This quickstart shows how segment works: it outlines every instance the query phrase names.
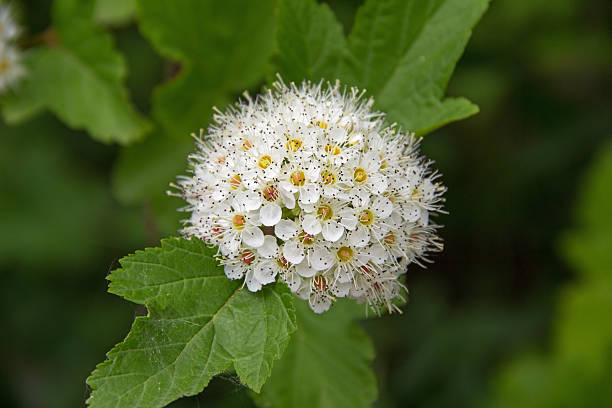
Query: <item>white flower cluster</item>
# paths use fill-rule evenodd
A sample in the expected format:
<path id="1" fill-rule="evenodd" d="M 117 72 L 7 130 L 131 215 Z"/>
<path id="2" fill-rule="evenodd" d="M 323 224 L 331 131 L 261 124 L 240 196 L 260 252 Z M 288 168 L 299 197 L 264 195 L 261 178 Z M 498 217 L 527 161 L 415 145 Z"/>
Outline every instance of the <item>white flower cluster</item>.
<path id="1" fill-rule="evenodd" d="M 336 297 L 347 297 L 366 302 L 376 311 L 382 306 L 394 311 L 393 299 L 400 294 L 403 286 L 398 280 L 411 262 L 420 262 L 428 251 L 441 250 L 442 246 L 428 215 L 441 211 L 444 189 L 436 180 L 439 175 L 429 169 L 429 163 L 418 152 L 418 140 L 412 135 L 398 132 L 395 126 L 386 126 L 383 114 L 371 111 L 373 100 L 364 100 L 358 90 L 341 88 L 339 84 L 315 85 L 305 81 L 300 87 L 280 81 L 254 100 L 245 93 L 245 100 L 223 113 L 218 111 L 206 136 L 202 132 L 197 139 L 197 152 L 190 156 L 192 177 L 179 177 L 178 195 L 186 199 L 191 216 L 182 232 L 187 236 L 195 236 L 218 248 L 227 278 L 244 279 L 249 290 L 256 291 L 280 277 L 298 297 L 308 299 L 313 312 L 320 313 L 327 310 Z"/>
<path id="2" fill-rule="evenodd" d="M 0 3 L 0 94 L 4 93 L 7 89 L 14 85 L 24 74 L 24 70 L 21 61 L 21 55 L 20 51 L 15 44 L 21 30 L 14 17 L 14 13 L 10 5 Z"/>

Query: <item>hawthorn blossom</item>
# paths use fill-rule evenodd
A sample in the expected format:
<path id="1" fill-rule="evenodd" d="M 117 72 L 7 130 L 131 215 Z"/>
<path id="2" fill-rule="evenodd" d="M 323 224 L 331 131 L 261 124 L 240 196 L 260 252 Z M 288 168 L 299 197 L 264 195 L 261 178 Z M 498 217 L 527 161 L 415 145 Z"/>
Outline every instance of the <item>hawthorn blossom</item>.
<path id="1" fill-rule="evenodd" d="M 346 297 L 367 303 L 375 312 L 398 310 L 393 301 L 406 291 L 400 279 L 412 262 L 423 266 L 429 253 L 442 250 L 442 244 L 430 216 L 442 212 L 444 187 L 439 181 L 440 174 L 430 169 L 432 163 L 419 154 L 419 138 L 387 123 L 384 114 L 372 110 L 373 100 L 364 98 L 363 93 L 354 88 L 347 89 L 338 84 L 286 84 L 279 80 L 273 84 L 273 88 L 254 98 L 245 93 L 243 99 L 225 112 L 216 111 L 213 124 L 196 138 L 196 152 L 190 156 L 190 176 L 179 177 L 176 194 L 185 199 L 190 216 L 182 232 L 185 236 L 196 237 L 218 247 L 226 275 L 231 279 L 243 279 L 249 291 L 258 291 L 265 285 L 278 281 L 283 281 L 296 296 L 307 300 L 314 313 L 326 312 L 337 298 Z"/>

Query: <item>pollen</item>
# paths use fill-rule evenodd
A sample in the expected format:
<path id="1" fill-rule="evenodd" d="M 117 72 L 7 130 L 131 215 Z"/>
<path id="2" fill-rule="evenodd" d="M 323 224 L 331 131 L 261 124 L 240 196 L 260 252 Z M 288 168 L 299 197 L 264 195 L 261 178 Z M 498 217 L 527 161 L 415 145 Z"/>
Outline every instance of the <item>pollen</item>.
<path id="1" fill-rule="evenodd" d="M 286 147 L 288 151 L 297 152 L 297 151 L 302 145 L 302 141 L 298 139 L 291 139 L 286 143 Z"/>
<path id="2" fill-rule="evenodd" d="M 240 215 L 234 215 L 232 219 L 232 223 L 235 229 L 241 231 L 239 230 L 244 230 L 246 221 L 244 216 Z"/>
<path id="3" fill-rule="evenodd" d="M 231 177 L 229 181 L 230 185 L 233 190 L 237 189 L 240 185 L 242 181 L 240 175 L 236 174 L 235 175 Z"/>
<path id="4" fill-rule="evenodd" d="M 269 167 L 272 162 L 272 160 L 271 156 L 267 155 L 263 155 L 258 161 L 258 163 L 257 163 L 260 168 L 265 169 Z"/>
<path id="5" fill-rule="evenodd" d="M 318 218 L 324 221 L 330 220 L 333 216 L 333 210 L 330 205 L 324 204 L 317 209 L 317 214 Z"/>
<path id="6" fill-rule="evenodd" d="M 242 144 L 242 149 L 246 151 L 253 147 L 252 143 L 248 140 L 245 139 Z"/>
<path id="7" fill-rule="evenodd" d="M 293 185 L 298 186 L 303 186 L 305 183 L 305 176 L 304 172 L 300 170 L 300 171 L 293 172 L 290 176 L 290 180 Z"/>
<path id="8" fill-rule="evenodd" d="M 314 244 L 315 240 L 315 236 L 304 232 L 303 232 L 299 234 L 299 239 L 302 244 L 308 246 Z"/>
<path id="9" fill-rule="evenodd" d="M 384 242 L 389 245 L 392 245 L 396 243 L 396 236 L 392 233 L 390 233 L 384 237 Z"/>
<path id="10" fill-rule="evenodd" d="M 278 197 L 279 196 L 278 189 L 273 186 L 266 186 L 263 190 L 262 192 L 263 196 L 267 201 L 271 202 L 275 201 Z"/>
<path id="11" fill-rule="evenodd" d="M 338 248 L 337 255 L 338 259 L 342 262 L 349 262 L 353 259 L 354 255 L 354 252 L 352 248 L 345 246 Z"/>
<path id="12" fill-rule="evenodd" d="M 362 168 L 356 168 L 354 172 L 354 173 L 353 177 L 356 182 L 361 183 L 365 182 L 367 178 L 367 174 L 365 170 Z"/>
<path id="13" fill-rule="evenodd" d="M 327 185 L 334 184 L 335 184 L 336 180 L 336 177 L 331 171 L 327 170 L 323 170 L 321 173 L 321 178 L 323 183 Z"/>
<path id="14" fill-rule="evenodd" d="M 368 226 L 373 224 L 374 220 L 374 214 L 369 210 L 367 209 L 362 211 L 358 218 L 359 222 L 364 225 Z"/>
<path id="15" fill-rule="evenodd" d="M 341 153 L 341 150 L 337 145 L 327 144 L 324 149 L 326 153 L 328 153 L 332 155 L 337 155 Z"/>

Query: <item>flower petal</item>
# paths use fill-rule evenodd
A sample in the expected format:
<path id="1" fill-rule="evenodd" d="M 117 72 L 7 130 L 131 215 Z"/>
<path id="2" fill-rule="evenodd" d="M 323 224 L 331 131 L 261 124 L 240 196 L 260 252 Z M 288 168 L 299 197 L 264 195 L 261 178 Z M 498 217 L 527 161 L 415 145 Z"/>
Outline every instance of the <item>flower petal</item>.
<path id="1" fill-rule="evenodd" d="M 316 247 L 309 259 L 312 267 L 317 270 L 320 271 L 328 269 L 334 265 L 335 261 L 334 257 L 330 251 L 323 247 Z"/>
<path id="2" fill-rule="evenodd" d="M 348 233 L 349 242 L 354 246 L 359 248 L 364 247 L 369 243 L 370 239 L 370 234 L 368 229 L 364 226 L 360 226 L 355 230 Z"/>
<path id="3" fill-rule="evenodd" d="M 286 260 L 294 264 L 299 264 L 305 257 L 303 248 L 299 246 L 295 240 L 289 240 L 283 247 L 283 255 Z"/>
<path id="4" fill-rule="evenodd" d="M 314 214 L 308 214 L 303 217 L 302 222 L 302 226 L 305 232 L 312 235 L 316 235 L 321 232 L 322 228 L 319 220 Z"/>
<path id="5" fill-rule="evenodd" d="M 309 265 L 307 260 L 303 260 L 300 264 L 296 265 L 295 269 L 298 274 L 303 277 L 308 278 L 313 276 L 316 274 L 317 270 L 313 268 L 313 267 Z"/>
<path id="6" fill-rule="evenodd" d="M 353 209 L 345 208 L 339 211 L 340 220 L 340 224 L 346 228 L 347 229 L 352 231 L 356 228 L 358 221 L 357 217 L 355 216 L 354 211 Z"/>
<path id="7" fill-rule="evenodd" d="M 421 209 L 417 205 L 412 203 L 409 203 L 402 207 L 402 214 L 406 221 L 411 222 L 415 222 L 420 219 L 421 215 Z"/>
<path id="8" fill-rule="evenodd" d="M 311 308 L 314 312 L 318 314 L 322 313 L 326 311 L 330 308 L 332 302 L 332 298 L 328 295 L 324 293 L 316 292 L 310 295 L 309 304 Z"/>
<path id="9" fill-rule="evenodd" d="M 280 207 L 275 203 L 269 203 L 260 208 L 260 219 L 261 223 L 265 226 L 273 226 L 277 224 L 280 220 L 282 216 L 282 211 Z"/>
<path id="10" fill-rule="evenodd" d="M 302 281 L 302 280 L 298 274 L 292 272 L 288 272 L 281 275 L 282 280 L 286 283 L 290 290 L 294 293 L 300 288 Z"/>
<path id="11" fill-rule="evenodd" d="M 226 264 L 224 267 L 224 271 L 227 277 L 232 280 L 241 279 L 244 275 L 244 268 L 241 267 L 237 265 L 232 265 Z"/>
<path id="12" fill-rule="evenodd" d="M 252 227 L 242 231 L 242 239 L 245 244 L 253 248 L 257 248 L 264 244 L 264 235 L 262 231 L 259 227 Z"/>
<path id="13" fill-rule="evenodd" d="M 257 280 L 263 285 L 265 285 L 274 282 L 277 274 L 279 270 L 270 262 L 262 262 L 255 268 L 254 275 Z"/>
<path id="14" fill-rule="evenodd" d="M 236 199 L 241 202 L 244 208 L 248 211 L 253 211 L 259 209 L 261 205 L 261 194 L 257 193 L 253 191 L 245 190 L 247 191 L 242 191 L 236 195 Z"/>
<path id="15" fill-rule="evenodd" d="M 338 241 L 342 236 L 344 231 L 344 227 L 335 221 L 331 220 L 330 221 L 323 223 L 322 234 L 325 240 L 332 242 Z"/>
<path id="16" fill-rule="evenodd" d="M 275 225 L 274 231 L 276 236 L 282 240 L 286 241 L 293 237 L 297 236 L 297 226 L 295 222 L 290 220 L 282 219 Z"/>
<path id="17" fill-rule="evenodd" d="M 388 184 L 386 176 L 379 173 L 371 174 L 367 181 L 369 188 L 372 193 L 378 195 L 382 193 L 387 190 Z"/>
<path id="18" fill-rule="evenodd" d="M 377 217 L 383 219 L 388 217 L 391 213 L 393 209 L 393 203 L 387 197 L 381 196 L 377 196 L 373 201 L 370 207 L 373 212 Z"/>
<path id="19" fill-rule="evenodd" d="M 254 274 L 254 271 L 250 270 L 251 271 L 248 271 L 246 276 L 245 281 L 247 288 L 252 292 L 256 292 L 260 290 L 262 286 L 262 285 L 256 278 Z"/>
<path id="20" fill-rule="evenodd" d="M 315 203 L 319 200 L 320 194 L 320 188 L 318 185 L 311 183 L 307 183 L 300 191 L 299 203 L 310 204 Z"/>
<path id="21" fill-rule="evenodd" d="M 278 246 L 275 237 L 270 235 L 264 235 L 264 242 L 261 246 L 257 248 L 259 255 L 265 258 L 270 258 L 278 256 Z"/>

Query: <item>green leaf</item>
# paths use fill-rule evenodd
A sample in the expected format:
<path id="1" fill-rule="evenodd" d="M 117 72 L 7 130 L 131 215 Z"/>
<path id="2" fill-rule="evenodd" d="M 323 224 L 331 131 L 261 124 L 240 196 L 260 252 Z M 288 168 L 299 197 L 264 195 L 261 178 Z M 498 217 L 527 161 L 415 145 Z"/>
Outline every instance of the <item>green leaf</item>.
<path id="1" fill-rule="evenodd" d="M 454 68 L 466 45 L 473 27 L 487 8 L 488 0 L 369 0 L 358 12 L 354 26 L 348 40 L 349 51 L 345 66 L 345 72 L 348 82 L 368 90 L 375 98 L 377 108 L 387 113 L 390 120 L 398 122 L 407 129 L 423 134 L 452 121 L 463 119 L 478 112 L 477 106 L 462 98 L 444 98 L 444 91 Z"/>
<path id="2" fill-rule="evenodd" d="M 376 107 L 387 114 L 390 120 L 398 122 L 407 129 L 422 134 L 448 123 L 468 117 L 478 112 L 477 106 L 463 98 L 445 98 L 444 93 L 452 72 L 466 45 L 473 27 L 485 11 L 489 0 L 368 0 L 359 10 L 347 42 L 344 37 L 341 26 L 327 6 L 318 4 L 313 0 L 281 0 L 277 37 L 279 71 L 289 80 L 298 82 L 304 79 L 318 80 L 322 78 L 332 81 L 338 78 L 350 85 L 365 89 L 375 98 Z"/>
<path id="3" fill-rule="evenodd" d="M 95 0 L 94 19 L 98 24 L 113 25 L 118 25 L 125 24 L 132 20 L 136 14 L 137 8 L 137 0 Z"/>
<path id="4" fill-rule="evenodd" d="M 8 123 L 16 123 L 27 119 L 43 109 L 48 109 L 73 128 L 87 130 L 93 138 L 103 142 L 112 142 L 127 143 L 140 139 L 148 129 L 148 122 L 132 107 L 122 82 L 125 76 L 125 66 L 119 53 L 113 48 L 111 37 L 94 26 L 92 19 L 94 4 L 92 0 L 57 0 L 53 12 L 54 31 L 58 45 L 42 46 L 34 49 L 27 53 L 25 60 L 28 73 L 15 94 L 8 97 L 3 101 L 3 113 Z"/>
<path id="5" fill-rule="evenodd" d="M 225 104 L 231 94 L 257 84 L 263 79 L 270 56 L 274 49 L 274 33 L 275 27 L 274 12 L 275 0 L 254 1 L 246 0 L 215 1 L 211 0 L 140 0 L 140 25 L 143 32 L 161 54 L 180 63 L 180 74 L 156 90 L 154 101 L 154 112 L 169 134 L 180 136 L 196 132 L 207 124 L 215 104 Z"/>
<path id="6" fill-rule="evenodd" d="M 182 396 L 193 395 L 201 391 L 213 376 L 233 367 L 243 383 L 258 392 L 270 374 L 273 361 L 279 358 L 289 342 L 289 336 L 295 329 L 295 315 L 291 293 L 284 285 L 268 286 L 257 294 L 241 288 L 242 282 L 229 280 L 214 257 L 215 251 L 197 239 L 167 239 L 162 241 L 162 247 L 139 251 L 121 260 L 121 268 L 111 273 L 109 291 L 136 303 L 146 305 L 148 312 L 147 317 L 137 317 L 127 338 L 108 353 L 108 360 L 98 366 L 87 381 L 93 391 L 88 401 L 89 407 L 142 408 L 161 407 Z"/>
<path id="7" fill-rule="evenodd" d="M 305 302 L 296 302 L 296 308 L 299 330 L 292 336 L 289 346 L 280 361 L 276 363 L 271 376 L 259 396 L 253 396 L 260 407 L 325 408 L 348 407 L 357 408 L 370 406 L 376 398 L 377 390 L 376 379 L 370 365 L 374 355 L 373 346 L 361 327 L 353 321 L 362 314 L 363 308 L 347 301 L 338 301 L 329 311 L 322 315 L 316 315 L 310 310 Z"/>
<path id="8" fill-rule="evenodd" d="M 315 1 L 293 0 L 282 0 L 279 5 L 277 39 L 279 55 L 278 59 L 279 71 L 284 78 L 298 82 L 304 79 L 312 80 L 316 82 L 321 79 L 332 80 L 337 79 L 339 67 L 345 50 L 345 39 L 341 25 L 337 21 L 332 11 L 324 4 L 319 5 Z"/>

